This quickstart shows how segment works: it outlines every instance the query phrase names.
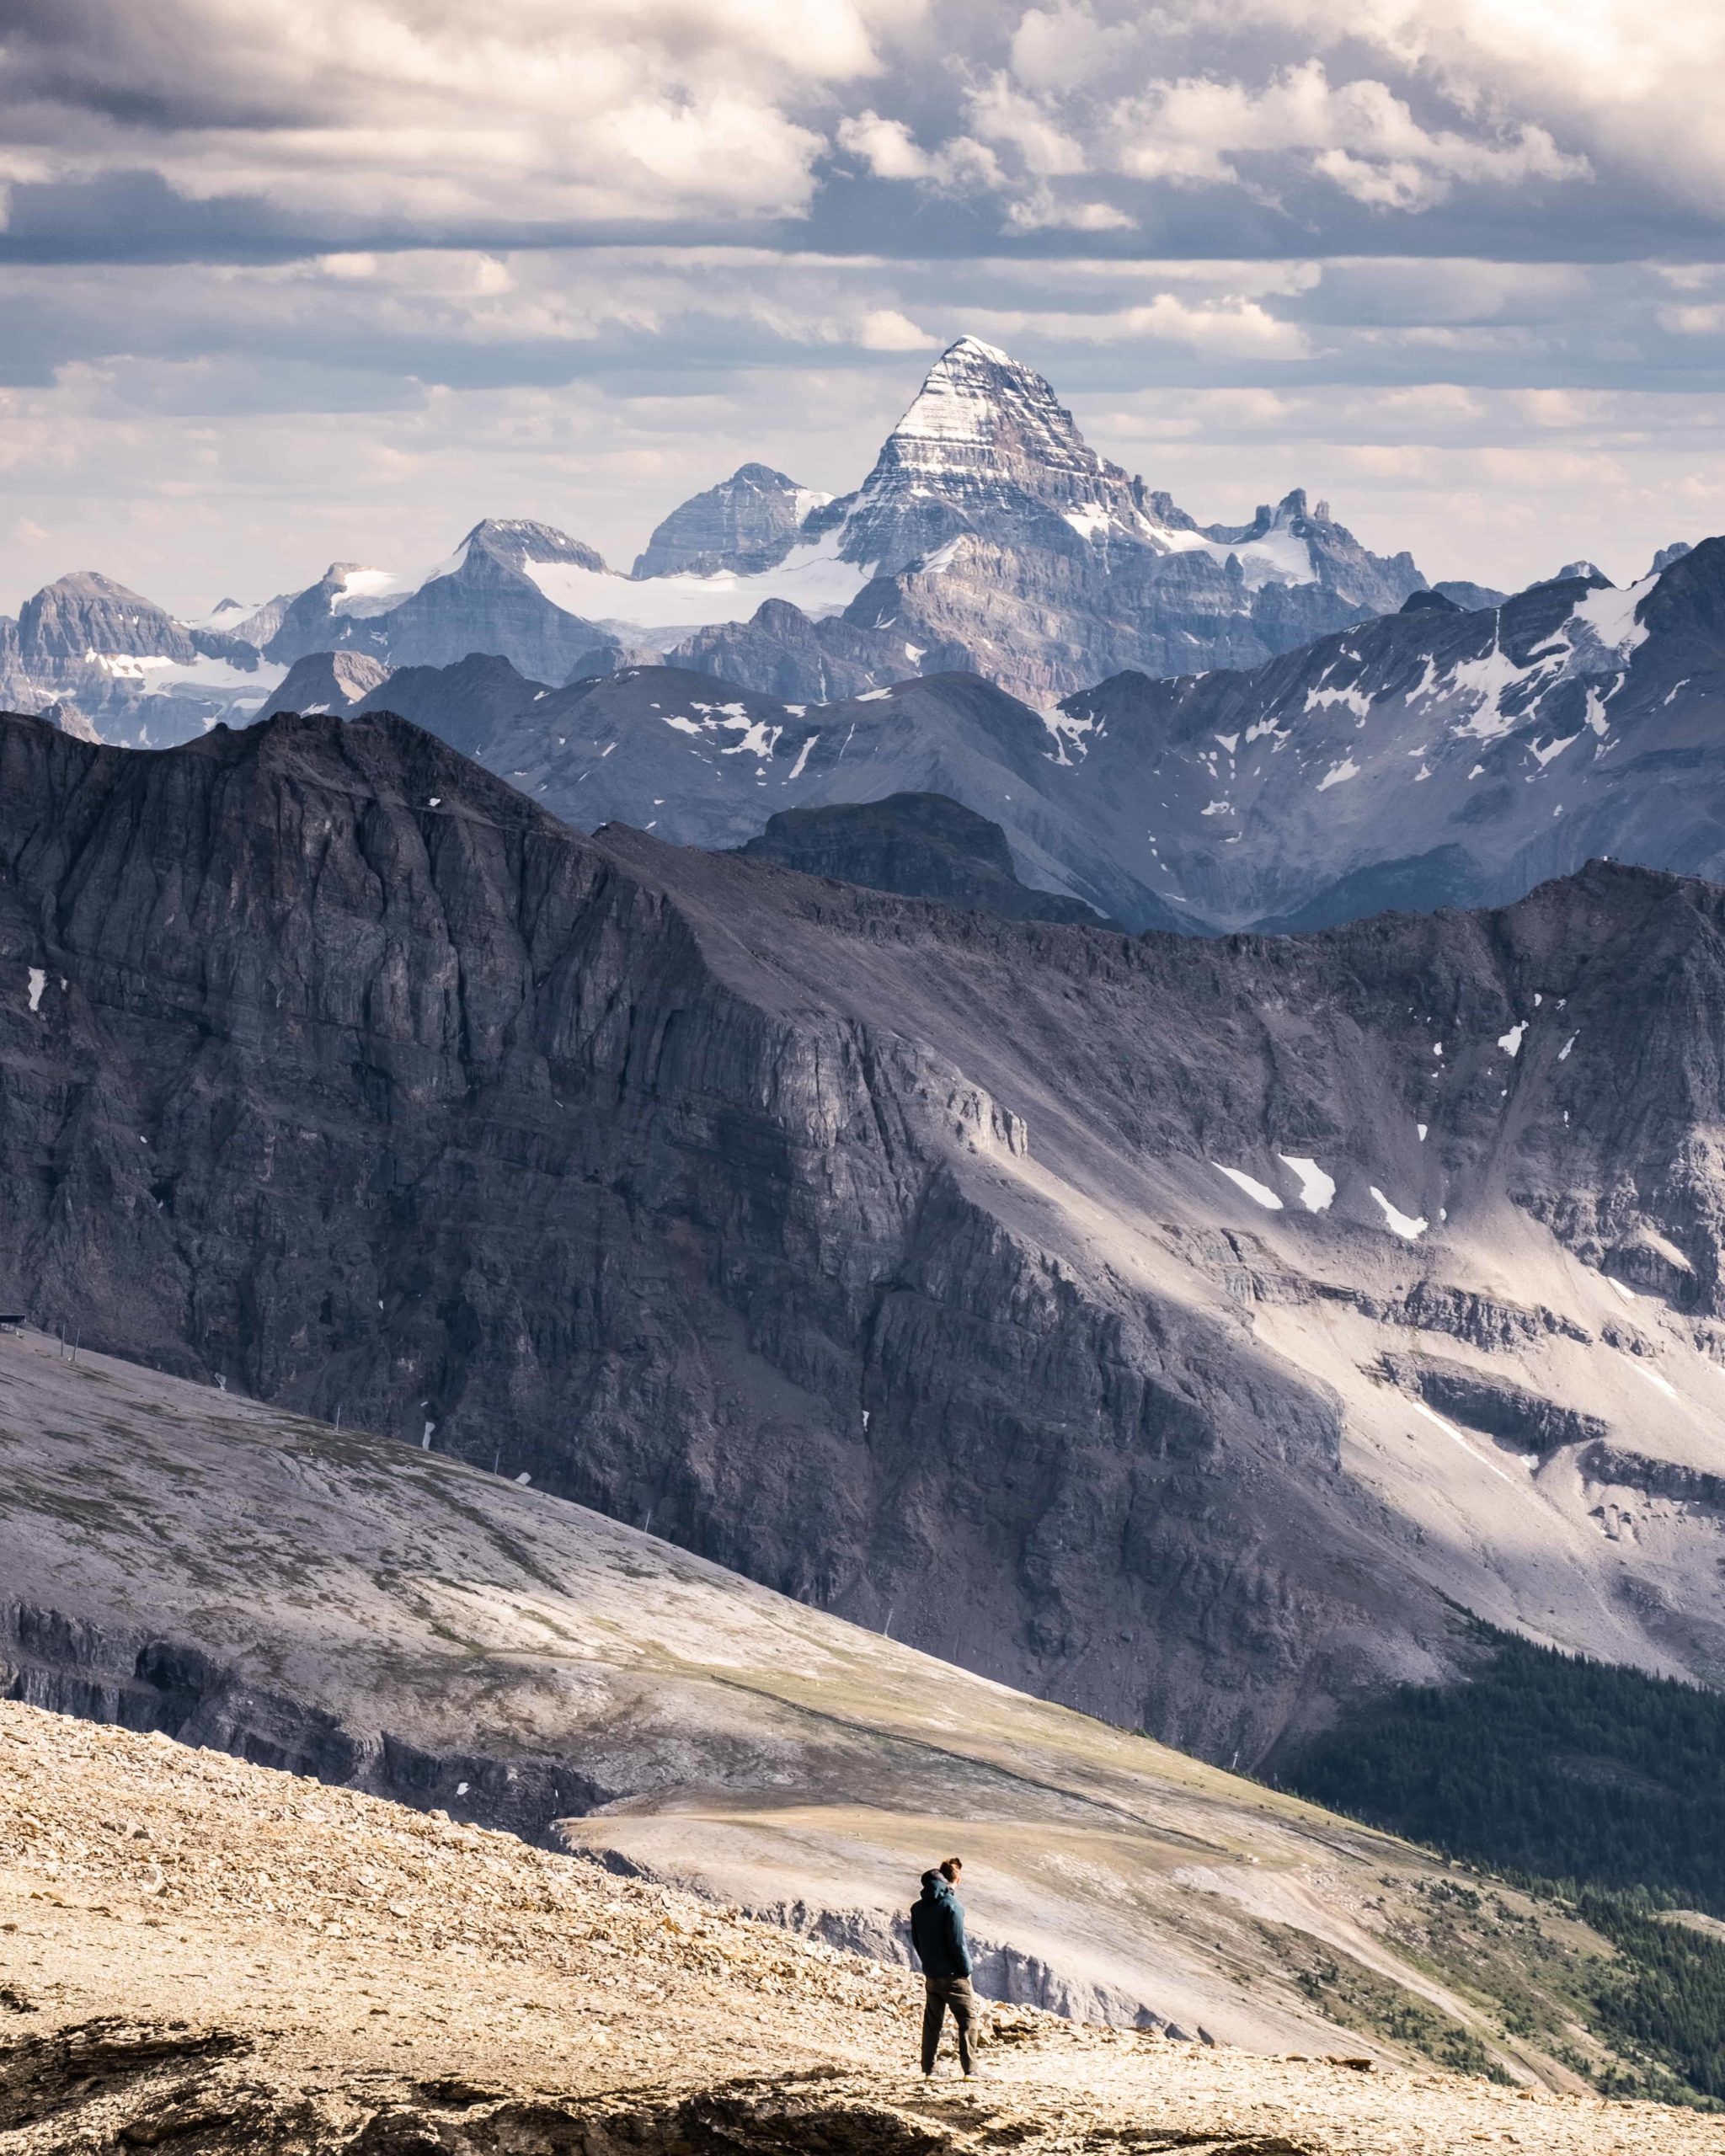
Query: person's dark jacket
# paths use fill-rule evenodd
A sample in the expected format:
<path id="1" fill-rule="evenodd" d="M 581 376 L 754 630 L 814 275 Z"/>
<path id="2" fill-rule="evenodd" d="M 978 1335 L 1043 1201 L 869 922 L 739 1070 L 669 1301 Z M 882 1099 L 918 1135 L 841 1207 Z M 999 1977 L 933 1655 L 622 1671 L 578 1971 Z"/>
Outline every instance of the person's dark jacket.
<path id="1" fill-rule="evenodd" d="M 936 1869 L 922 1875 L 921 1897 L 911 1911 L 911 1940 L 926 1976 L 943 1981 L 971 1976 L 972 1967 L 966 1940 L 963 1908 L 942 1874 Z"/>

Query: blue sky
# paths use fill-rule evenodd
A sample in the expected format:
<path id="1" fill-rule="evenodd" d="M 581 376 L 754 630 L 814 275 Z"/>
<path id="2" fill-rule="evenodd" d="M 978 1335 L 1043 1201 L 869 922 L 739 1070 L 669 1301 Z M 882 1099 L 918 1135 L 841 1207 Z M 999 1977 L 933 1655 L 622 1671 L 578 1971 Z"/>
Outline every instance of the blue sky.
<path id="1" fill-rule="evenodd" d="M 429 563 L 482 514 L 542 517 L 626 563 L 665 509 L 752 456 L 833 492 L 854 485 L 933 354 L 968 329 L 1042 368 L 1097 446 L 1209 520 L 1305 484 L 1381 551 L 1410 547 L 1429 573 L 1516 584 L 1583 553 L 1626 580 L 1665 540 L 1725 529 L 1725 9 L 1677 0 L 1168 0 L 1158 7 L 907 0 L 9 0 L 1 27 L 0 609 L 69 568 L 99 568 L 181 609 L 302 585 L 333 559 Z"/>

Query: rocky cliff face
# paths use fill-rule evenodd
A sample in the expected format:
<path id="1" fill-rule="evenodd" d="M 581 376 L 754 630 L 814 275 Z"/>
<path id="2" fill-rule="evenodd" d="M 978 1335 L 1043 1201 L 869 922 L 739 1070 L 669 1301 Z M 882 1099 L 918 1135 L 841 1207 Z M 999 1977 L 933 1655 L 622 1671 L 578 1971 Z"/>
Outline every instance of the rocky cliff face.
<path id="1" fill-rule="evenodd" d="M 378 660 L 361 652 L 342 650 L 310 654 L 295 662 L 270 698 L 267 716 L 279 712 L 350 716 L 369 695 L 380 689 L 390 677 L 390 670 Z"/>
<path id="2" fill-rule="evenodd" d="M 747 574 L 782 559 L 808 517 L 829 499 L 761 463 L 744 464 L 728 479 L 684 502 L 656 527 L 647 547 L 637 558 L 632 573 L 638 579 L 677 573 L 706 576 L 725 571 Z"/>
<path id="3" fill-rule="evenodd" d="M 485 520 L 467 534 L 453 557 L 420 578 L 398 578 L 344 563 L 334 564 L 321 581 L 295 598 L 264 649 L 270 659 L 289 664 L 318 650 L 352 650 L 392 666 L 454 664 L 473 653 L 501 655 L 526 672 L 553 682 L 564 680 L 584 654 L 605 640 L 604 630 L 549 598 L 529 570 L 547 566 L 567 566 L 603 574 L 604 563 L 592 549 L 546 525 L 524 520 Z"/>
<path id="4" fill-rule="evenodd" d="M 1094 909 L 1076 900 L 1030 889 L 1018 881 L 1003 829 L 942 794 L 901 792 L 873 803 L 780 811 L 769 818 L 765 831 L 739 849 L 745 857 L 867 888 L 991 911 L 1012 918 L 1092 926 L 1104 925 Z"/>
<path id="5" fill-rule="evenodd" d="M 129 745 L 161 747 L 189 739 L 220 718 L 254 715 L 280 671 L 264 664 L 253 645 L 224 629 L 188 626 L 174 620 L 152 602 L 99 574 L 79 571 L 45 587 L 25 603 L 17 622 L 0 624 L 0 696 L 22 710 L 57 712 L 72 728 Z"/>
<path id="6" fill-rule="evenodd" d="M 1725 683 L 1725 542 L 1712 540 L 1627 590 L 1615 590 L 1598 573 L 1537 586 L 1488 611 L 1423 606 L 1327 638 L 1254 670 L 1155 680 L 1128 673 L 1064 704 L 1076 784 L 1121 867 L 1212 921 L 1312 927 L 1391 905 L 1500 902 L 1598 855 L 1715 876 L 1725 867 L 1725 782 L 1713 714 Z"/>
<path id="7" fill-rule="evenodd" d="M 1672 1470 L 1709 1471 L 1725 1347 L 1725 1182 L 1712 1134 L 1724 1120 L 1725 896 L 1706 886 L 1601 867 L 1498 915 L 1384 919 L 1315 937 L 1200 942 L 1003 921 L 616 835 L 587 841 L 403 722 L 323 718 L 212 734 L 167 757 L 135 758 L 14 719 L 0 734 L 0 1294 L 101 1345 L 520 1471 L 781 1588 L 1000 1678 L 1246 1759 L 1359 1684 L 1445 1667 L 1455 1604 L 1599 1655 L 1720 1677 L 1717 1514 L 1669 1496 Z M 1448 1374 L 1445 1412 L 1386 1369 L 1390 1348 L 1605 1422 L 1610 1442 L 1508 1443 Z"/>
<path id="8" fill-rule="evenodd" d="M 24 606 L 19 622 L 19 655 L 26 669 L 45 672 L 67 662 L 80 665 L 105 656 L 160 657 L 188 662 L 196 655 L 190 638 L 160 607 L 112 580 L 92 571 L 67 576 L 36 593 Z"/>
<path id="9" fill-rule="evenodd" d="M 676 648 L 676 657 L 749 686 L 809 699 L 862 692 L 917 670 L 974 670 L 1033 702 L 1047 702 L 1127 665 L 1157 674 L 1193 664 L 1250 665 L 1326 630 L 1392 609 L 1424 582 L 1408 555 L 1376 558 L 1297 490 L 1245 526 L 1200 527 L 1185 511 L 1091 449 L 1044 377 L 980 339 L 964 338 L 941 356 L 858 491 L 811 515 L 803 532 L 870 572 L 873 579 L 838 617 L 792 620 L 787 612 L 716 627 Z"/>

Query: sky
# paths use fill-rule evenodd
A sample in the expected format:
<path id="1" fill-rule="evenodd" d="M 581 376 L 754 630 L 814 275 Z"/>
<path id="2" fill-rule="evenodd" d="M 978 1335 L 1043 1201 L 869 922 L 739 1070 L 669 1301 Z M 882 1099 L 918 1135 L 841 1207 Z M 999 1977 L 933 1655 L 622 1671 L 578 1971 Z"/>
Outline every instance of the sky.
<path id="1" fill-rule="evenodd" d="M 1046 373 L 1094 446 L 1206 520 L 1236 521 L 1300 483 L 1378 552 L 1410 549 L 1428 574 L 1516 586 L 1583 556 L 1626 583 L 1662 544 L 1725 530 L 1725 8 L 1705 0 L 0 0 L 0 611 L 69 569 L 99 568 L 183 613 L 303 586 L 335 559 L 402 568 L 434 563 L 483 515 L 550 521 L 625 566 L 671 506 L 751 458 L 835 494 L 855 487 L 933 357 L 968 331 Z"/>

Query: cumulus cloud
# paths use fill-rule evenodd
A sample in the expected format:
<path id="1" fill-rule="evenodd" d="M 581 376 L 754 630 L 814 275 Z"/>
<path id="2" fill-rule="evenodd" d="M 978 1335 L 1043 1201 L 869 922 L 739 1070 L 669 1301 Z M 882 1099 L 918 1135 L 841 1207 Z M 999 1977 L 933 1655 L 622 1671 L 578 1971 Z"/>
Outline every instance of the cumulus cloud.
<path id="1" fill-rule="evenodd" d="M 657 218 L 702 212 L 759 216 L 806 210 L 825 135 L 800 115 L 811 99 L 879 72 L 879 31 L 915 13 L 914 0 L 523 0 L 471 11 L 423 0 L 163 0 L 146 9 L 114 9 L 103 0 L 16 0 L 0 69 L 8 137 L 62 179 L 147 165 L 184 197 L 254 196 L 303 214 L 435 224 L 468 218 Z"/>
<path id="2" fill-rule="evenodd" d="M 964 134 L 950 138 L 932 151 L 916 141 L 906 123 L 867 110 L 841 120 L 836 133 L 839 147 L 859 159 L 876 179 L 924 182 L 943 194 L 985 191 L 1004 187 L 1006 178 L 991 149 Z"/>
<path id="3" fill-rule="evenodd" d="M 1485 136 L 1423 126 L 1406 103 L 1381 82 L 1366 78 L 1333 85 L 1322 61 L 1313 59 L 1283 70 L 1260 89 L 1200 76 L 1155 83 L 1115 109 L 1111 120 L 1121 168 L 1137 176 L 1203 185 L 1240 181 L 1246 159 L 1289 152 L 1305 159 L 1310 171 L 1375 210 L 1420 211 L 1444 200 L 1458 181 L 1505 187 L 1528 179 L 1581 180 L 1590 172 L 1585 158 L 1560 150 L 1546 129 L 1527 123 Z"/>

